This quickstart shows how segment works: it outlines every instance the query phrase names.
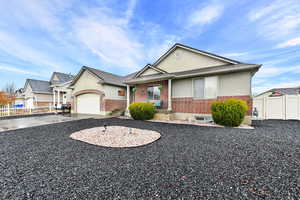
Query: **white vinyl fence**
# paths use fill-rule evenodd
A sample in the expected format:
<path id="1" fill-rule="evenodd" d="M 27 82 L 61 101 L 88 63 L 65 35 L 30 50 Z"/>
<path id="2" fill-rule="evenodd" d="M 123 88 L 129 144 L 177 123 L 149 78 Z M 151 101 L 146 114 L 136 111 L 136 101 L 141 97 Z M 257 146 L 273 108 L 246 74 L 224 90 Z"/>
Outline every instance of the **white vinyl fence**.
<path id="1" fill-rule="evenodd" d="M 253 109 L 256 108 L 258 112 L 258 118 L 263 119 L 273 119 L 294 120 L 300 120 L 300 95 L 284 95 L 282 96 L 270 97 L 254 98 L 253 101 Z"/>
<path id="2" fill-rule="evenodd" d="M 43 113 L 52 112 L 52 110 L 53 110 L 51 106 L 38 107 L 34 108 L 20 108 L 12 107 L 9 105 L 5 105 L 7 106 L 0 106 L 0 117 L 10 116 L 17 115 L 25 115 L 30 114 Z"/>

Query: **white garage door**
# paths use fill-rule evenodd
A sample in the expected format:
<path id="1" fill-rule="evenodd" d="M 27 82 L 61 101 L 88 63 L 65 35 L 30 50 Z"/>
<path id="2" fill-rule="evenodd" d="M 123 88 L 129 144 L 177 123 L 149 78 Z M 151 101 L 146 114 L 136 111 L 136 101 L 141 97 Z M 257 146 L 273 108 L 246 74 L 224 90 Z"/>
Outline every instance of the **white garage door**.
<path id="1" fill-rule="evenodd" d="M 77 96 L 76 100 L 77 102 L 77 113 L 84 114 L 100 114 L 100 96 L 99 94 L 87 93 L 89 94 L 84 94 Z"/>

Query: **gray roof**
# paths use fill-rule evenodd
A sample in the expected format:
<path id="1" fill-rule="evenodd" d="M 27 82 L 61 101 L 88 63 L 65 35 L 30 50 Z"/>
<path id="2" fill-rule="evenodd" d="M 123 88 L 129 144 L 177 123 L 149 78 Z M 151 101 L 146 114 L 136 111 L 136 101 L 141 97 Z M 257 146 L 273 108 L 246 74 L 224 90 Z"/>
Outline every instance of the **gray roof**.
<path id="1" fill-rule="evenodd" d="M 74 78 L 74 76 L 70 74 L 67 74 L 59 72 L 53 72 L 50 82 L 52 83 L 50 84 L 60 84 L 68 82 L 73 80 Z M 53 80 L 53 79 L 55 75 L 56 75 L 56 77 L 60 80 L 56 81 L 58 80 Z"/>
<path id="2" fill-rule="evenodd" d="M 273 92 L 277 92 L 288 95 L 295 95 L 299 94 L 300 90 L 300 87 L 295 87 L 297 88 L 275 88 L 268 91 Z"/>
<path id="3" fill-rule="evenodd" d="M 241 71 L 254 70 L 254 71 L 259 69 L 261 65 L 251 64 L 234 64 L 232 65 L 227 65 L 211 67 L 202 68 L 194 70 L 185 71 L 172 73 L 166 73 L 151 75 L 139 77 L 138 78 L 128 79 L 124 81 L 125 83 L 132 84 L 146 82 L 150 82 L 156 80 L 162 80 L 170 78 L 175 78 L 175 79 L 192 77 L 199 76 L 227 73 Z"/>
<path id="4" fill-rule="evenodd" d="M 79 77 L 80 77 L 84 70 L 87 70 L 91 72 L 95 75 L 100 79 L 101 79 L 101 82 L 108 84 L 119 86 L 123 86 L 123 87 L 127 86 L 123 83 L 124 79 L 128 76 L 121 76 L 117 75 L 107 72 L 100 70 L 85 66 L 83 66 L 81 70 L 75 78 L 71 84 L 72 85 L 76 82 Z"/>
<path id="5" fill-rule="evenodd" d="M 34 93 L 52 93 L 52 88 L 50 86 L 50 82 L 48 81 L 41 80 L 27 79 L 25 85 L 24 89 L 25 87 L 26 89 L 27 84 L 29 84 L 31 88 Z"/>

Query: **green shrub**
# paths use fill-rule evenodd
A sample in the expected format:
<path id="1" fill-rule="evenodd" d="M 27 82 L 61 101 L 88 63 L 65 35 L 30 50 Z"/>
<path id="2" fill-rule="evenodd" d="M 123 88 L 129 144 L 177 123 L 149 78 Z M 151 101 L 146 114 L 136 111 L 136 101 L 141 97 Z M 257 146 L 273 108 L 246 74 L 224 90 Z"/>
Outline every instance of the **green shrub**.
<path id="1" fill-rule="evenodd" d="M 248 107 L 245 101 L 232 98 L 224 101 L 217 101 L 213 103 L 211 107 L 213 120 L 217 124 L 231 127 L 235 127 L 240 125 L 244 119 L 245 116 L 248 109 Z"/>
<path id="2" fill-rule="evenodd" d="M 132 103 L 129 107 L 129 111 L 132 118 L 136 120 L 148 120 L 153 119 L 154 115 L 156 111 L 154 105 L 152 103 L 136 102 L 137 103 Z"/>

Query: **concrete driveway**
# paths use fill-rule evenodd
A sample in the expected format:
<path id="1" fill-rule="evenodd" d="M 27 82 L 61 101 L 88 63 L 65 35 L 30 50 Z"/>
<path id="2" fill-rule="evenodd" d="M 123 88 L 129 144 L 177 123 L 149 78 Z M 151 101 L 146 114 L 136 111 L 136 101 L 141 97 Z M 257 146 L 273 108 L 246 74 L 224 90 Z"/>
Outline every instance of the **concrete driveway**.
<path id="1" fill-rule="evenodd" d="M 62 122 L 71 121 L 83 119 L 94 118 L 108 118 L 104 116 L 94 115 L 73 114 L 65 115 L 57 114 L 59 115 L 53 115 L 37 116 L 22 118 L 10 119 L 4 120 L 0 120 L 0 132 L 3 131 L 20 129 L 21 128 L 25 128 L 39 126 L 49 124 L 59 123 Z"/>

